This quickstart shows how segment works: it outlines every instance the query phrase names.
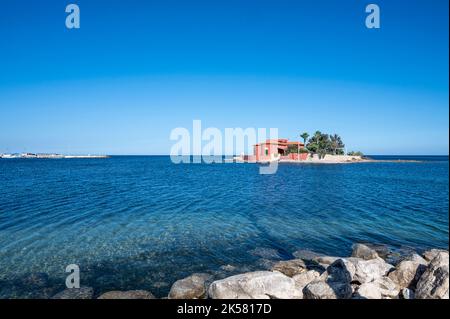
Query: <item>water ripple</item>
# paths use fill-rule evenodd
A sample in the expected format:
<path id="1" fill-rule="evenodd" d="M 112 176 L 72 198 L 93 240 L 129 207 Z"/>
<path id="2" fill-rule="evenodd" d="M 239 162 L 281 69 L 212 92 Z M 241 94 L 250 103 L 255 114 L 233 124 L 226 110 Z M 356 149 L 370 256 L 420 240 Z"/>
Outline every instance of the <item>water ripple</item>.
<path id="1" fill-rule="evenodd" d="M 165 294 L 174 280 L 198 271 L 209 271 L 220 276 L 221 266 L 230 264 L 248 270 L 260 268 L 265 260 L 249 252 L 257 250 L 275 251 L 284 258 L 292 257 L 291 253 L 297 249 L 310 249 L 332 255 L 348 255 L 352 243 L 359 241 L 377 242 L 394 248 L 407 247 L 422 249 L 433 247 L 448 248 L 448 160 L 431 162 L 426 165 L 419 163 L 380 163 L 345 165 L 281 165 L 276 175 L 259 175 L 257 164 L 173 165 L 168 157 L 114 157 L 100 160 L 0 160 L 0 287 L 0 297 L 36 295 L 16 283 L 32 273 L 47 273 L 53 289 L 63 289 L 66 265 L 73 263 L 80 264 L 85 284 L 93 286 L 99 292 L 109 289 L 148 289 L 161 296 Z"/>

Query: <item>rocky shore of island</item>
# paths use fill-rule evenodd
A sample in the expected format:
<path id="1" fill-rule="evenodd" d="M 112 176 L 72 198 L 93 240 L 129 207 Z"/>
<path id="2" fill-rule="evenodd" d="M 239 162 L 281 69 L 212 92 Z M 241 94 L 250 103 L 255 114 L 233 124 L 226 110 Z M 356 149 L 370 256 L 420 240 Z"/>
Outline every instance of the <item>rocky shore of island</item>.
<path id="1" fill-rule="evenodd" d="M 305 250 L 300 250 L 293 253 L 294 259 L 273 261 L 267 269 L 241 273 L 218 279 L 208 273 L 196 273 L 174 282 L 168 295 L 162 299 L 327 299 L 449 299 L 449 254 L 447 250 L 431 249 L 420 254 L 411 252 L 394 260 L 382 245 L 354 244 L 351 257 L 326 256 Z M 131 290 L 129 291 L 109 291 L 95 295 L 97 299 L 156 299 L 150 291 L 142 290 Z M 54 299 L 91 299 L 95 296 L 93 288 L 82 287 L 78 289 L 67 289 L 53 296 Z M 227 265 L 225 269 L 234 270 L 233 266 Z"/>

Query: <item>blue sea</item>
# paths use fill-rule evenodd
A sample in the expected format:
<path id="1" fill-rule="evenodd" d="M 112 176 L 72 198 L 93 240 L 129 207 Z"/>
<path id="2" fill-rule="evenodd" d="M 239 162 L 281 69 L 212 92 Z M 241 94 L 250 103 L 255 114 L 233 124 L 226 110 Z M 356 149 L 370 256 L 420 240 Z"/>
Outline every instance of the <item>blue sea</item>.
<path id="1" fill-rule="evenodd" d="M 282 164 L 275 175 L 260 175 L 258 164 L 174 164 L 165 156 L 117 156 L 103 159 L 0 159 L 0 298 L 45 298 L 65 288 L 65 267 L 70 264 L 80 265 L 81 285 L 93 287 L 97 294 L 110 290 L 147 289 L 159 297 L 166 296 L 173 282 L 195 272 L 209 272 L 219 279 L 234 272 L 267 268 L 272 260 L 293 258 L 293 251 L 304 249 L 335 256 L 349 256 L 354 242 L 367 242 L 385 245 L 393 250 L 412 249 L 419 251 L 430 248 L 448 248 L 449 224 L 449 164 L 447 156 L 415 157 L 372 157 L 376 159 L 413 159 L 421 162 L 385 162 L 336 165 Z"/>

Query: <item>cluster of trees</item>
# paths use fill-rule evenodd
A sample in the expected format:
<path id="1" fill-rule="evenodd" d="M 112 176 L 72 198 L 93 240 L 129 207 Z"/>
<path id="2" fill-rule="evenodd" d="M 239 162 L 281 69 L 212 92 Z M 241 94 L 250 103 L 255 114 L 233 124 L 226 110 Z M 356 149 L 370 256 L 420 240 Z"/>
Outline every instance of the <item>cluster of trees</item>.
<path id="1" fill-rule="evenodd" d="M 305 145 L 305 148 L 298 150 L 295 145 L 289 147 L 288 153 L 303 153 L 318 154 L 319 158 L 324 158 L 326 154 L 335 155 L 343 155 L 346 153 L 344 151 L 345 145 L 343 142 L 341 137 L 337 134 L 325 134 L 320 131 L 316 131 L 311 137 L 306 131 L 300 135 Z M 348 155 L 352 155 L 363 156 L 363 153 L 359 152 L 352 152 L 354 151 L 348 153 Z"/>
<path id="2" fill-rule="evenodd" d="M 340 136 L 336 134 L 330 135 L 317 131 L 311 136 L 306 132 L 300 135 L 304 142 L 305 148 L 299 150 L 295 149 L 291 149 L 287 152 L 295 152 L 317 154 L 319 155 L 319 158 L 323 158 L 326 154 L 339 155 L 343 155 L 345 145 L 342 140 Z"/>
<path id="3" fill-rule="evenodd" d="M 342 140 L 340 136 L 336 134 L 331 135 L 316 131 L 308 140 L 309 134 L 305 132 L 300 136 L 304 139 L 305 146 L 308 151 L 313 154 L 318 154 L 319 158 L 323 158 L 326 154 L 337 155 L 344 155 L 344 149 L 345 145 Z"/>
<path id="4" fill-rule="evenodd" d="M 358 151 L 354 152 L 356 151 L 351 151 L 347 153 L 347 155 L 354 156 L 364 156 L 364 154 L 362 152 Z"/>

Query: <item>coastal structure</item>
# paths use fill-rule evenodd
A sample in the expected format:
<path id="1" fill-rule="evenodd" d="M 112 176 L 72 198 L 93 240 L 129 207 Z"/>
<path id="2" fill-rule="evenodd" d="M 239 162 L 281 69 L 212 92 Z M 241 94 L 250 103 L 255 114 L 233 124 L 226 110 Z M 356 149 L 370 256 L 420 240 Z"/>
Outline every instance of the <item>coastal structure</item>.
<path id="1" fill-rule="evenodd" d="M 267 139 L 266 141 L 253 145 L 253 155 L 242 155 L 234 158 L 234 160 L 246 162 L 259 162 L 286 161 L 297 161 L 306 160 L 308 156 L 307 152 L 300 151 L 305 147 L 304 143 L 297 141 L 290 141 L 287 139 Z"/>
<path id="2" fill-rule="evenodd" d="M 299 154 L 299 150 L 304 148 L 305 144 L 298 141 L 290 141 L 287 139 L 269 139 L 264 142 L 260 143 L 254 145 L 254 156 L 256 161 L 269 161 L 277 159 L 286 159 L 297 160 L 302 159 L 301 157 L 299 158 L 300 155 L 304 156 L 303 160 L 306 159 L 307 154 L 300 154 Z M 295 153 L 289 153 L 288 151 L 291 147 L 298 151 Z"/>
<path id="3" fill-rule="evenodd" d="M 373 160 L 363 158 L 363 156 L 359 155 L 331 154 L 326 154 L 322 156 L 305 148 L 305 144 L 298 141 L 290 141 L 287 139 L 279 138 L 281 139 L 267 139 L 266 141 L 253 145 L 253 155 L 242 155 L 234 157 L 231 161 L 249 163 L 266 163 L 275 161 L 281 163 L 316 163 L 325 164 L 346 163 L 369 162 Z"/>

